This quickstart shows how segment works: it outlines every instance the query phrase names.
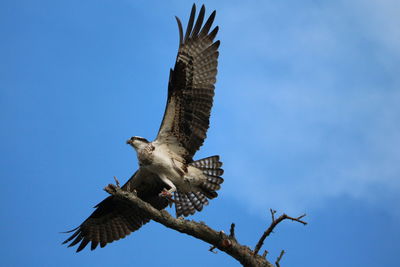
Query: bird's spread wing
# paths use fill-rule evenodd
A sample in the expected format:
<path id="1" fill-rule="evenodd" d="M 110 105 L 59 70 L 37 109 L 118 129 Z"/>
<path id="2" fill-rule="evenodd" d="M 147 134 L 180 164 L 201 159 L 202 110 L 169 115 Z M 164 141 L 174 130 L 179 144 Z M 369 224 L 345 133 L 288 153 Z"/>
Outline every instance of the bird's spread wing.
<path id="1" fill-rule="evenodd" d="M 68 232 L 74 232 L 63 244 L 71 242 L 68 246 L 73 246 L 80 243 L 77 249 L 78 252 L 85 248 L 90 241 L 91 243 L 91 249 L 94 250 L 99 244 L 101 248 L 107 244 L 120 239 L 139 229 L 139 228 L 150 220 L 138 207 L 134 207 L 123 202 L 110 195 L 96 206 L 96 210 L 78 227 Z M 140 168 L 122 188 L 131 192 L 136 191 L 138 196 L 143 200 L 149 203 L 157 209 L 163 209 L 168 205 L 168 201 L 164 198 L 157 196 L 165 186 L 157 176 L 141 169 Z"/>
<path id="2" fill-rule="evenodd" d="M 195 5 L 193 5 L 185 35 L 183 35 L 182 25 L 178 17 L 177 19 L 180 36 L 179 49 L 174 69 L 170 71 L 167 105 L 162 123 L 156 141 L 167 144 L 179 154 L 190 161 L 194 154 L 204 142 L 209 125 L 209 119 L 212 106 L 217 72 L 219 41 L 213 42 L 218 30 L 216 26 L 211 32 L 210 30 L 216 14 L 214 10 L 203 26 L 205 9 L 203 4 L 195 23 Z"/>

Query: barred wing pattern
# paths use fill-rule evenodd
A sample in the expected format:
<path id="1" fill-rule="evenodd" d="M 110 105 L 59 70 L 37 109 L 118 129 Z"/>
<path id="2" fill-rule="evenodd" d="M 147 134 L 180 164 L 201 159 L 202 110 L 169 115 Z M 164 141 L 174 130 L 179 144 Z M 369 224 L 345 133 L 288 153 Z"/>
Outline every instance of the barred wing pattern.
<path id="1" fill-rule="evenodd" d="M 168 98 L 164 117 L 156 140 L 163 143 L 169 144 L 171 149 L 188 161 L 186 162 L 191 162 L 193 156 L 203 143 L 209 126 L 209 119 L 213 103 L 213 99 L 217 72 L 218 58 L 219 54 L 218 50 L 220 43 L 219 41 L 213 42 L 218 30 L 218 26 L 209 32 L 215 17 L 216 12 L 214 11 L 202 27 L 206 7 L 203 5 L 199 13 L 196 23 L 194 24 L 196 10 L 195 5 L 193 5 L 185 35 L 183 33 L 181 21 L 177 17 L 180 37 L 179 49 L 174 69 L 170 71 L 170 76 L 168 90 Z"/>
<path id="2" fill-rule="evenodd" d="M 99 245 L 103 247 L 112 242 L 120 239 L 139 229 L 143 225 L 150 221 L 148 217 L 141 209 L 125 203 L 112 196 L 111 195 L 95 206 L 96 210 L 78 227 L 66 233 L 74 232 L 63 244 L 71 242 L 68 246 L 70 247 L 80 243 L 77 249 L 77 253 L 83 249 L 91 242 L 91 250 L 93 250 Z M 158 177 L 153 174 L 144 171 L 140 169 L 131 178 L 122 188 L 131 192 L 136 191 L 139 198 L 149 203 L 154 207 L 160 210 L 167 207 L 168 201 L 164 198 L 158 196 L 159 193 L 165 186 Z"/>
<path id="3" fill-rule="evenodd" d="M 177 217 L 181 216 L 185 216 L 193 215 L 196 211 L 200 211 L 209 203 L 208 199 L 212 199 L 218 196 L 217 190 L 219 190 L 224 180 L 221 176 L 223 174 L 222 163 L 219 158 L 219 156 L 212 156 L 192 162 L 188 165 L 194 166 L 201 170 L 207 178 L 200 184 L 201 191 L 195 191 L 183 193 L 178 191 L 173 193 L 174 195 L 176 214 Z"/>
<path id="4" fill-rule="evenodd" d="M 214 167 L 220 170 L 221 164 L 219 158 L 211 157 L 206 161 L 196 163 L 191 160 L 193 156 L 203 143 L 209 126 L 209 119 L 213 101 L 217 70 L 219 41 L 213 42 L 218 30 L 217 26 L 210 32 L 216 14 L 214 10 L 203 26 L 205 8 L 203 4 L 195 23 L 196 8 L 193 4 L 187 29 L 184 36 L 181 21 L 177 18 L 180 37 L 179 49 L 174 69 L 170 71 L 170 76 L 168 88 L 168 97 L 164 117 L 156 141 L 166 145 L 189 163 L 198 164 L 208 176 L 208 181 L 204 183 L 204 193 L 193 195 L 178 195 L 177 199 L 181 198 L 177 210 L 177 214 L 186 216 L 194 213 L 195 209 L 199 210 L 208 203 L 207 198 L 217 197 L 216 191 L 223 180 L 219 177 L 210 177 L 213 175 L 218 176 L 222 174 L 222 169 L 212 175 L 207 162 L 218 161 Z M 89 243 L 92 250 L 99 246 L 103 247 L 112 242 L 122 238 L 137 230 L 143 225 L 150 221 L 147 215 L 137 207 L 130 206 L 114 197 L 109 196 L 97 205 L 95 211 L 78 227 L 68 232 L 73 234 L 62 244 L 69 243 L 69 247 L 78 245 L 77 252 L 85 248 Z M 158 176 L 150 173 L 140 168 L 122 188 L 131 192 L 136 191 L 139 198 L 149 203 L 154 207 L 160 210 L 167 207 L 168 202 L 164 197 L 159 197 L 159 193 L 166 187 Z"/>

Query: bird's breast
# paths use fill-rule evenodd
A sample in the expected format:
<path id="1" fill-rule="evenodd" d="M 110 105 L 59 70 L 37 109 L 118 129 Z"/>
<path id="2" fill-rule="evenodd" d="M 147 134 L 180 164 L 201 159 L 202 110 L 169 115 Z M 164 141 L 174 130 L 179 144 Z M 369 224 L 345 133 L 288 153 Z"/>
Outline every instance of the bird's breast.
<path id="1" fill-rule="evenodd" d="M 152 154 L 152 162 L 150 168 L 152 172 L 159 174 L 163 174 L 170 179 L 181 177 L 183 176 L 182 164 L 178 157 L 174 156 L 174 154 L 164 147 L 158 147 L 156 146 Z"/>
<path id="2" fill-rule="evenodd" d="M 153 147 L 150 143 L 149 145 L 139 151 L 138 152 L 137 154 L 140 166 L 148 166 L 153 164 L 154 160 L 154 145 Z"/>

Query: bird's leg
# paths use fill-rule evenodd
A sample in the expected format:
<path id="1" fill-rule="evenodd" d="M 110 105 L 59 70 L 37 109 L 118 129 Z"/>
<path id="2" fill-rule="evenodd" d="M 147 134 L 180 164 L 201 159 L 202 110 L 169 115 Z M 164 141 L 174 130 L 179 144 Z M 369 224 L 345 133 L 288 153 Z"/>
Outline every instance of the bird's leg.
<path id="1" fill-rule="evenodd" d="M 163 192 L 166 191 L 169 193 L 165 193 L 163 194 L 168 194 L 172 196 L 172 193 L 176 191 L 176 186 L 173 184 L 171 180 L 169 180 L 166 176 L 162 175 L 159 176 L 164 183 L 170 187 L 170 189 L 168 190 L 164 189 Z"/>
<path id="2" fill-rule="evenodd" d="M 175 202 L 172 197 L 172 193 L 176 191 L 176 187 L 172 182 L 172 181 L 165 177 L 166 176 L 162 176 L 164 175 L 160 176 L 161 180 L 171 188 L 168 191 L 165 187 L 160 193 L 159 196 L 162 197 L 166 198 L 168 201 L 170 206 L 172 206 L 172 202 L 173 204 Z"/>

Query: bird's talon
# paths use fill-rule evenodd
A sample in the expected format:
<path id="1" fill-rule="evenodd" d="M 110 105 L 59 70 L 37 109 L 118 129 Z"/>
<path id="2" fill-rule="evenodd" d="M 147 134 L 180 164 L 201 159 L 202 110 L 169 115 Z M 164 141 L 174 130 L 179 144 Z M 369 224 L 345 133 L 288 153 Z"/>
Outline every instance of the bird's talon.
<path id="1" fill-rule="evenodd" d="M 159 195 L 160 197 L 171 198 L 172 198 L 172 196 L 171 192 L 167 191 L 169 190 L 163 189 Z"/>
<path id="2" fill-rule="evenodd" d="M 168 206 L 171 207 L 172 207 L 173 203 L 175 203 L 174 199 L 172 197 L 172 193 L 169 191 L 165 189 L 163 189 L 159 194 L 159 196 L 164 198 L 167 199 L 168 203 Z"/>

